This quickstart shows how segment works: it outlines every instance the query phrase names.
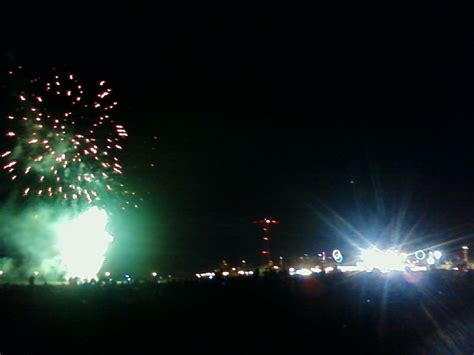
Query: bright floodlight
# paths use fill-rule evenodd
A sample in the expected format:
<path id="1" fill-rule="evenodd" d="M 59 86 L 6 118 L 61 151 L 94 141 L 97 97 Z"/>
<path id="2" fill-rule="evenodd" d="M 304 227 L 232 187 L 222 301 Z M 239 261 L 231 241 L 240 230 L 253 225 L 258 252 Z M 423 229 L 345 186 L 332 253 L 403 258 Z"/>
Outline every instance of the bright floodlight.
<path id="1" fill-rule="evenodd" d="M 106 272 L 103 274 L 107 277 L 108 277 L 112 274 L 110 272 Z"/>
<path id="2" fill-rule="evenodd" d="M 156 272 L 152 272 L 152 276 L 155 277 L 157 276 L 157 273 Z"/>
<path id="3" fill-rule="evenodd" d="M 109 244 L 113 239 L 106 231 L 106 227 L 108 220 L 106 212 L 96 207 L 92 207 L 80 215 L 73 219 L 65 221 L 57 225 L 56 230 L 59 255 L 64 266 L 67 277 L 76 277 L 89 280 L 95 278 L 102 265 L 105 258 L 105 253 Z"/>
<path id="4" fill-rule="evenodd" d="M 462 246 L 463 251 L 464 250 L 468 250 L 470 248 L 467 246 Z"/>
<path id="5" fill-rule="evenodd" d="M 442 254 L 442 252 L 438 250 L 437 250 L 435 251 L 434 251 L 433 255 L 436 260 L 439 260 L 441 258 Z"/>
<path id="6" fill-rule="evenodd" d="M 406 254 L 402 253 L 402 254 L 395 250 L 389 250 L 383 251 L 376 248 L 369 248 L 361 251 L 361 255 L 360 256 L 362 260 L 360 264 L 361 267 L 369 271 L 377 269 L 383 272 L 394 271 L 402 271 L 405 269 L 406 261 Z"/>

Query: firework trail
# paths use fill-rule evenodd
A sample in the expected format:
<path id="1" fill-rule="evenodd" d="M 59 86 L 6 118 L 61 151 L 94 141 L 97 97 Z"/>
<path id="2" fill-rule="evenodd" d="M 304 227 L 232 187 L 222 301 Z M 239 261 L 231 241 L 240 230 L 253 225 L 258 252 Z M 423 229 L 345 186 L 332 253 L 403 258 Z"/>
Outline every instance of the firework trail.
<path id="1" fill-rule="evenodd" d="M 127 136 L 126 129 L 111 118 L 112 113 L 117 104 L 113 97 L 112 90 L 105 81 L 99 81 L 93 90 L 89 93 L 73 74 L 54 73 L 48 80 L 37 78 L 30 80 L 26 86 L 21 88 L 15 93 L 16 103 L 13 110 L 9 112 L 2 126 L 7 128 L 4 133 L 7 148 L 0 152 L 0 156 L 3 161 L 2 168 L 9 176 L 10 181 L 21 196 L 32 198 L 59 197 L 65 200 L 76 200 L 99 206 L 105 205 L 109 199 L 120 196 L 125 203 L 123 207 L 131 204 L 129 200 L 134 194 L 127 191 L 120 181 L 122 167 L 117 155 L 122 149 L 122 142 Z M 8 73 L 14 78 L 16 74 L 12 71 Z"/>

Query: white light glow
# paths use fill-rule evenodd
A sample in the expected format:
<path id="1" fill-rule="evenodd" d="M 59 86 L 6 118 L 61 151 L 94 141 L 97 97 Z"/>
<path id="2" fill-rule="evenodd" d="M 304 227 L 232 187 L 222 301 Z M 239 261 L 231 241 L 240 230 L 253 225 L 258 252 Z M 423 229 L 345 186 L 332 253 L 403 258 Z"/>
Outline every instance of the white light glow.
<path id="1" fill-rule="evenodd" d="M 356 266 L 338 266 L 337 269 L 342 272 L 351 272 L 360 271 L 360 268 Z"/>
<path id="2" fill-rule="evenodd" d="M 209 279 L 214 279 L 212 278 L 216 275 L 215 274 L 214 272 L 205 272 L 207 273 L 196 274 L 196 277 L 200 278 L 203 277 L 205 278 L 206 277 Z"/>
<path id="3" fill-rule="evenodd" d="M 308 276 L 312 274 L 312 271 L 308 269 L 304 268 L 302 269 L 300 269 L 296 270 L 296 274 L 303 276 Z"/>

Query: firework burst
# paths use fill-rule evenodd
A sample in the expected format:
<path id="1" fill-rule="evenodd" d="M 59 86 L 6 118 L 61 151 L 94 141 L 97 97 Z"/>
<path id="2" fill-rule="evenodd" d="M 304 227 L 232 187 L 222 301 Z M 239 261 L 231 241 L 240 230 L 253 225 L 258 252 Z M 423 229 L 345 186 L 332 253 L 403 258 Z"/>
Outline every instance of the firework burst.
<path id="1" fill-rule="evenodd" d="M 15 93 L 16 99 L 14 107 L 4 120 L 6 149 L 0 152 L 0 157 L 3 161 L 2 168 L 9 176 L 11 182 L 21 196 L 32 198 L 59 198 L 63 200 L 71 200 L 83 201 L 89 204 L 101 206 L 111 199 L 119 197 L 124 202 L 122 208 L 128 205 L 138 207 L 129 200 L 135 193 L 128 192 L 120 181 L 122 167 L 117 155 L 122 149 L 122 142 L 127 136 L 127 130 L 111 118 L 112 113 L 117 104 L 111 89 L 105 81 L 98 81 L 93 90 L 87 91 L 73 74 L 54 73 L 49 79 L 35 78 Z M 15 77 L 14 72 L 9 72 L 10 76 Z"/>

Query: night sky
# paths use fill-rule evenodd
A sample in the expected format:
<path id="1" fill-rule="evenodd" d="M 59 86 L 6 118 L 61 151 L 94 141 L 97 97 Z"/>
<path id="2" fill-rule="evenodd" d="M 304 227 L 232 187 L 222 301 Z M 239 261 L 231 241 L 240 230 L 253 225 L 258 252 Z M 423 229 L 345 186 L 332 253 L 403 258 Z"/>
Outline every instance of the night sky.
<path id="1" fill-rule="evenodd" d="M 138 273 L 158 268 L 163 273 L 196 272 L 214 266 L 221 260 L 258 260 L 259 234 L 251 220 L 268 217 L 282 221 L 274 230 L 272 244 L 274 254 L 289 257 L 336 247 L 351 251 L 344 235 L 357 243 L 362 242 L 349 227 L 342 227 L 336 213 L 375 244 L 389 244 L 406 237 L 422 245 L 474 234 L 473 45 L 472 8 L 441 2 L 398 2 L 313 1 L 307 4 L 273 1 L 156 1 L 152 3 L 126 1 L 57 3 L 16 1 L 11 5 L 2 4 L 1 36 L 2 71 L 10 65 L 23 65 L 28 71 L 41 74 L 55 67 L 73 71 L 84 81 L 108 80 L 121 103 L 114 117 L 126 124 L 130 137 L 123 156 L 125 174 L 130 186 L 146 199 L 140 210 L 119 216 L 117 236 L 110 257 L 110 267 Z"/>

